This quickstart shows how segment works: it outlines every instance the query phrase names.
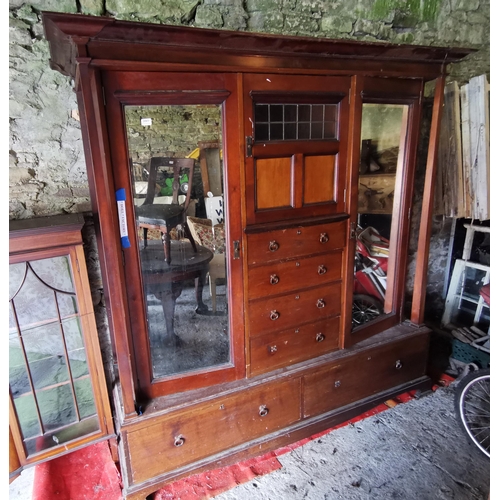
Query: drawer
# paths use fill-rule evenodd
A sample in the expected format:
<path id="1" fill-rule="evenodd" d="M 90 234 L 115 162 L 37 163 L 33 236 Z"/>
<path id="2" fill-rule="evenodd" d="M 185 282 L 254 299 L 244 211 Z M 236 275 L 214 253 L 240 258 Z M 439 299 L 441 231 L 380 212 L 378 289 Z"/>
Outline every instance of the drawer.
<path id="1" fill-rule="evenodd" d="M 316 416 L 343 406 L 353 402 L 410 381 L 424 375 L 426 367 L 428 347 L 428 334 L 388 344 L 342 360 L 333 367 L 304 376 L 304 417 Z"/>
<path id="2" fill-rule="evenodd" d="M 341 307 L 341 282 L 331 284 L 307 290 L 303 290 L 274 297 L 250 301 L 248 308 L 250 335 L 254 336 L 273 331 L 281 331 L 304 323 L 322 320 L 328 317 L 339 315 Z"/>
<path id="3" fill-rule="evenodd" d="M 284 381 L 247 390 L 225 397 L 218 398 L 211 402 L 156 419 L 147 426 L 126 433 L 130 463 L 132 482 L 137 484 L 164 473 L 273 432 L 292 424 L 300 419 L 300 379 L 289 379 Z"/>
<path id="4" fill-rule="evenodd" d="M 269 231 L 261 233 L 247 234 L 247 251 L 248 265 L 261 264 L 276 260 L 283 260 L 295 257 L 300 257 L 320 253 L 324 253 L 343 248 L 346 243 L 346 236 L 347 220 L 333 223 L 307 226 L 298 226 L 291 228 Z"/>
<path id="5" fill-rule="evenodd" d="M 250 339 L 250 368 L 252 377 L 279 368 L 310 359 L 335 350 L 339 349 L 339 330 L 340 318 L 336 317 L 275 333 L 266 334 Z"/>
<path id="6" fill-rule="evenodd" d="M 250 268 L 248 274 L 248 293 L 249 299 L 254 299 L 327 283 L 340 280 L 342 276 L 342 250 L 336 250 L 332 252 L 312 257 L 294 259 L 284 262 L 276 262 L 272 264 Z"/>

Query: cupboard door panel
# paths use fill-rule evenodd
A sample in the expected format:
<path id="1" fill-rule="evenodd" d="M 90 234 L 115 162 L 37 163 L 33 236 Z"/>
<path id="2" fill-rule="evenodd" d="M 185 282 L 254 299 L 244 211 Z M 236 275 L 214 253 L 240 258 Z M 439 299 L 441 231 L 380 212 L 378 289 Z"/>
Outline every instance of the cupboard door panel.
<path id="1" fill-rule="evenodd" d="M 337 201 L 336 200 L 337 191 L 336 186 L 336 155 L 312 155 L 308 156 L 304 156 L 304 186 L 303 201 L 304 205 Z"/>
<path id="2" fill-rule="evenodd" d="M 318 320 L 340 314 L 341 302 L 341 282 L 312 289 L 304 290 L 275 297 L 251 301 L 248 307 L 248 314 L 250 330 L 250 336 L 255 336 L 266 332 L 277 331 L 295 326 L 305 322 Z"/>
<path id="3" fill-rule="evenodd" d="M 386 345 L 342 360 L 334 367 L 304 376 L 304 417 L 319 415 L 390 388 L 403 384 L 424 375 L 427 360 L 428 344 L 427 334 Z"/>
<path id="4" fill-rule="evenodd" d="M 165 418 L 160 422 L 127 433 L 127 439 L 133 483 L 138 483 L 227 449 L 283 428 L 300 419 L 300 379 L 293 379 L 271 384 L 241 392 L 237 394 L 219 398 L 207 404 L 200 405 L 188 411 L 181 411 Z"/>
<path id="5" fill-rule="evenodd" d="M 251 266 L 264 263 L 328 252 L 345 247 L 346 241 L 347 223 L 343 221 L 334 223 L 306 226 L 302 226 L 259 233 L 248 234 L 247 241 L 248 247 L 247 251 L 248 265 Z"/>
<path id="6" fill-rule="evenodd" d="M 278 294 L 340 280 L 342 276 L 342 250 L 335 250 L 330 253 L 306 258 L 298 258 L 283 262 L 276 262 L 272 264 L 249 269 L 249 282 L 248 295 L 250 300 Z"/>
<path id="7" fill-rule="evenodd" d="M 250 372 L 252 376 L 264 373 L 312 358 L 339 349 L 339 316 L 297 327 L 293 327 L 281 332 L 261 335 L 250 340 Z"/>
<path id="8" fill-rule="evenodd" d="M 291 187 L 292 185 L 292 163 L 290 158 L 256 159 L 256 200 L 257 210 L 292 206 L 292 201 Z"/>

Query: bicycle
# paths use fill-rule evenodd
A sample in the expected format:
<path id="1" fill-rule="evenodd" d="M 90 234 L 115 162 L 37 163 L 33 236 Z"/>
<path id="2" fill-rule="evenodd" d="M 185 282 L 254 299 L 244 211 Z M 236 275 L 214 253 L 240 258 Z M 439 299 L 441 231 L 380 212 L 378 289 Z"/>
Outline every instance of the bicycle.
<path id="1" fill-rule="evenodd" d="M 490 368 L 485 368 L 479 369 L 475 364 L 469 364 L 465 369 L 472 368 L 474 369 L 461 378 L 455 390 L 455 407 L 459 423 L 466 433 L 468 437 L 479 449 L 483 453 L 489 458 L 490 456 Z M 489 284 L 484 286 L 480 292 L 486 303 L 490 306 L 490 299 Z"/>
<path id="2" fill-rule="evenodd" d="M 465 431 L 470 440 L 489 458 L 490 456 L 490 369 L 480 369 L 469 373 L 458 383 L 455 393 L 455 407 L 460 425 Z"/>

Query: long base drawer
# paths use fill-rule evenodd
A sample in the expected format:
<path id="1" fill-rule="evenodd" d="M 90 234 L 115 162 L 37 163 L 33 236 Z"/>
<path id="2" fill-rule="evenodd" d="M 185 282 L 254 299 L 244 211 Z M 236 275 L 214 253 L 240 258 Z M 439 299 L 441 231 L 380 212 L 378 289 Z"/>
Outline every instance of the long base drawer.
<path id="1" fill-rule="evenodd" d="M 133 483 L 139 483 L 169 470 L 175 469 L 285 427 L 300 419 L 300 379 L 289 379 L 273 384 L 268 384 L 225 397 L 218 398 L 207 404 L 198 405 L 188 410 L 176 412 L 158 422 L 134 431 L 127 432 L 126 438 L 130 460 L 130 470 Z"/>
<path id="2" fill-rule="evenodd" d="M 429 338 L 425 336 L 419 336 L 388 344 L 362 354 L 341 360 L 333 366 L 304 376 L 304 418 L 318 415 L 332 410 L 398 385 L 425 375 Z"/>

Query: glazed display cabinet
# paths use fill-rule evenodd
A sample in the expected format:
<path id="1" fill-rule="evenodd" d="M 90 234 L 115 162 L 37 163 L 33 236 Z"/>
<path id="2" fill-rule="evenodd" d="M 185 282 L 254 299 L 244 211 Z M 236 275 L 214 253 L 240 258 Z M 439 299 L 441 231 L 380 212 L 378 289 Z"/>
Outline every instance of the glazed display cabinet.
<path id="1" fill-rule="evenodd" d="M 52 68 L 75 79 L 117 377 L 113 397 L 120 464 L 126 498 L 144 498 L 168 482 L 190 474 L 248 458 L 324 430 L 403 391 L 428 387 L 430 380 L 426 373 L 430 330 L 422 324 L 437 134 L 447 64 L 461 60 L 469 50 L 366 43 L 278 36 L 136 23 L 78 15 L 43 13 L 45 35 L 49 42 Z M 430 136 L 413 297 L 405 297 L 412 202 L 425 84 L 436 80 Z M 408 318 L 404 313 L 406 300 L 412 303 Z"/>

